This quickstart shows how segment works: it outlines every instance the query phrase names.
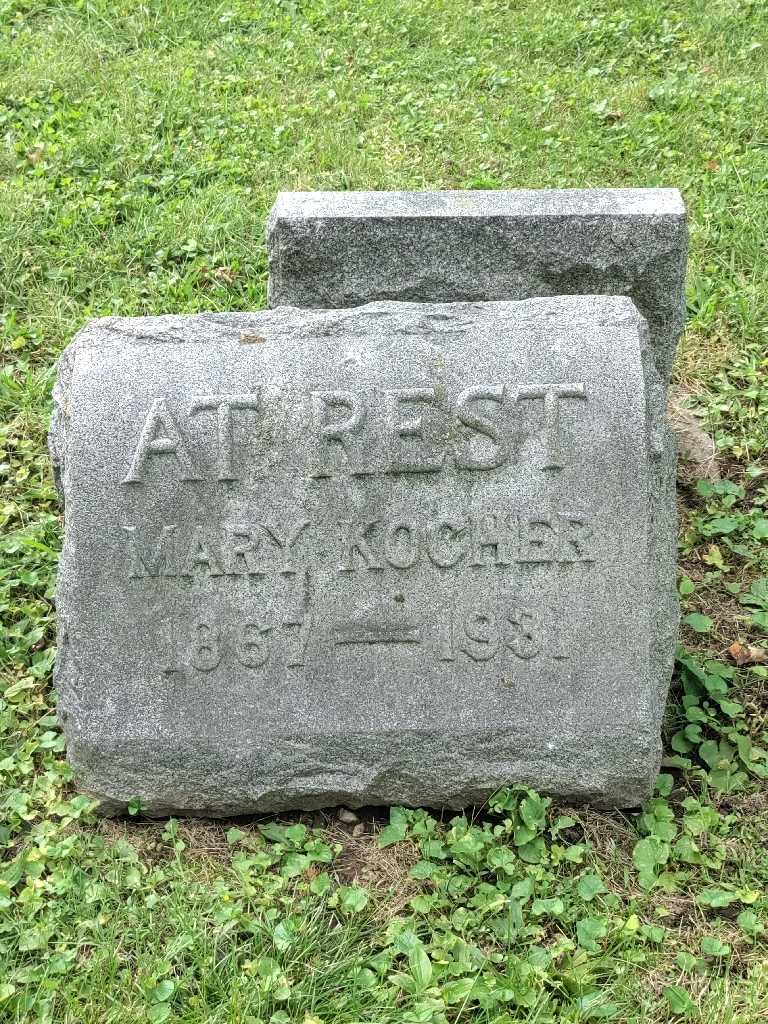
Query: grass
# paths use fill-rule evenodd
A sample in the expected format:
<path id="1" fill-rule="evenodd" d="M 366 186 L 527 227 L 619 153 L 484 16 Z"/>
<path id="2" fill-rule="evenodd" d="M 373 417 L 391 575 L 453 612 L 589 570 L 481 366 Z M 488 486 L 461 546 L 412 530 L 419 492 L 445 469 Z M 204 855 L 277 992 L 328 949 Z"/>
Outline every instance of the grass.
<path id="1" fill-rule="evenodd" d="M 452 1022 L 702 1021 L 706 1024 L 751 1024 L 768 1019 L 768 890 L 765 744 L 768 731 L 766 450 L 768 446 L 768 263 L 763 256 L 768 227 L 768 8 L 762 0 L 482 1 L 470 6 L 453 1 L 199 0 L 0 0 L 0 280 L 2 284 L 0 407 L 0 1021 L 75 1024 L 168 1021 L 189 1024 Z M 101 822 L 71 785 L 50 684 L 54 637 L 52 591 L 61 527 L 44 446 L 54 359 L 76 330 L 90 316 L 257 308 L 265 303 L 264 219 L 278 189 L 566 187 L 676 184 L 685 194 L 692 220 L 687 326 L 676 377 L 717 442 L 724 482 L 682 486 L 681 575 L 685 644 L 668 710 L 667 757 L 656 797 L 640 815 L 552 807 L 532 793 L 508 790 L 487 808 L 454 820 L 395 809 L 389 822 L 372 813 L 355 826 L 319 816 L 220 823 Z"/>

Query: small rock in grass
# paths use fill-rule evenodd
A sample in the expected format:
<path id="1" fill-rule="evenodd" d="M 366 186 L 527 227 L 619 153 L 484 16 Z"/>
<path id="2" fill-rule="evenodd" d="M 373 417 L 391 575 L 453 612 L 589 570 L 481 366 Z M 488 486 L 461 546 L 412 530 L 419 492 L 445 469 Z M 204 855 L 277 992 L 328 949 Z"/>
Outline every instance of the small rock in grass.
<path id="1" fill-rule="evenodd" d="M 684 393 L 675 391 L 670 396 L 668 410 L 670 424 L 677 438 L 679 458 L 690 465 L 695 476 L 699 479 L 706 479 L 712 482 L 720 481 L 720 474 L 717 458 L 717 450 L 714 440 L 702 427 L 693 411 L 686 407 L 684 403 L 686 397 Z"/>
<path id="2" fill-rule="evenodd" d="M 345 824 L 356 824 L 359 820 L 358 816 L 352 811 L 342 806 L 337 811 L 337 816 L 338 820 Z"/>

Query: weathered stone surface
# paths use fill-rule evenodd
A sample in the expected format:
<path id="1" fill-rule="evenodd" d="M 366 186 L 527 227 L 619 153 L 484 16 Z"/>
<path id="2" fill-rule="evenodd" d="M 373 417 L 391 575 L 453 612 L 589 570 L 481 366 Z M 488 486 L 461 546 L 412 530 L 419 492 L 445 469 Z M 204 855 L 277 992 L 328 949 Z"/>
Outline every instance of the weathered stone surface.
<path id="1" fill-rule="evenodd" d="M 428 302 L 521 299 L 562 294 L 618 294 L 631 296 L 649 324 L 656 363 L 662 378 L 668 379 L 677 342 L 685 320 L 684 285 L 687 255 L 687 223 L 682 197 L 676 189 L 557 190 L 279 193 L 267 224 L 267 242 L 270 266 L 269 297 L 270 306 L 347 307 L 382 299 Z"/>
<path id="2" fill-rule="evenodd" d="M 69 751 L 81 785 L 115 811 L 137 796 L 150 813 L 225 814 L 338 804 L 467 805 L 512 780 L 599 804 L 634 805 L 649 795 L 660 757 L 660 724 L 674 634 L 670 443 L 664 422 L 663 388 L 647 349 L 647 327 L 629 299 L 616 297 L 567 297 L 512 303 L 429 305 L 378 303 L 351 310 L 297 310 L 94 321 L 61 357 L 50 446 L 65 501 L 65 537 L 57 593 L 60 630 L 56 680 Z"/>

